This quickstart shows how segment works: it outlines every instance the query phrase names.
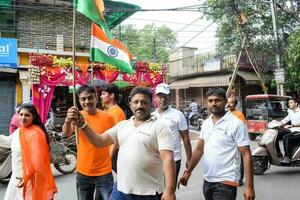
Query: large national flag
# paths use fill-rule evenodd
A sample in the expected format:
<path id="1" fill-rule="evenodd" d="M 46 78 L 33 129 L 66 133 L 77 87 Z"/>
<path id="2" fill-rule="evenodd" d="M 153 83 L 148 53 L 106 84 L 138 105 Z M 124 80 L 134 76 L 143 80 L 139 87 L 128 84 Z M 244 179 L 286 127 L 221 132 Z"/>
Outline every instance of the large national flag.
<path id="1" fill-rule="evenodd" d="M 102 29 L 95 24 L 93 24 L 92 27 L 91 41 L 90 56 L 90 60 L 93 61 L 107 63 L 117 67 L 120 70 L 130 74 L 135 72 L 134 71 L 130 63 L 130 58 L 131 60 L 132 56 L 128 51 L 124 45 L 117 40 L 115 39 L 109 40 L 106 36 Z"/>
<path id="2" fill-rule="evenodd" d="M 106 22 L 104 16 L 103 18 L 103 13 L 105 9 L 103 0 L 75 0 L 76 2 L 77 7 L 77 11 L 81 13 L 87 17 L 95 23 L 100 26 L 101 26 L 105 33 L 107 38 L 112 41 L 112 37 L 108 26 Z"/>

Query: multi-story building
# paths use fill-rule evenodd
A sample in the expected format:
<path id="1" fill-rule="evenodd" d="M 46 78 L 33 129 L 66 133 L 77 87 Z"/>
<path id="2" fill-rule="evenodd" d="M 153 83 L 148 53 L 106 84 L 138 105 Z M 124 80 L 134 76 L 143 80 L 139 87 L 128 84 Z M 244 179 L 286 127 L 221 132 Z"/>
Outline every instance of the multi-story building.
<path id="1" fill-rule="evenodd" d="M 0 0 L 0 94 L 0 133 L 7 133 L 10 119 L 14 112 L 15 104 L 30 101 L 30 84 L 28 78 L 28 73 L 29 57 L 30 53 L 40 53 L 68 57 L 72 56 L 73 10 L 72 0 Z M 80 64 L 85 64 L 89 63 L 89 49 L 90 41 L 91 21 L 76 11 L 75 41 L 76 45 L 76 62 Z M 135 5 L 126 3 L 106 0 L 108 1 L 104 1 L 106 9 L 105 13 L 105 17 L 110 28 L 112 29 L 140 8 Z M 13 65 L 5 64 L 1 52 L 7 50 L 5 45 L 10 45 L 10 41 L 17 40 L 17 46 L 8 49 L 17 55 Z M 8 43 L 1 43 L 1 41 L 8 41 Z"/>
<path id="2" fill-rule="evenodd" d="M 199 103 L 201 107 L 206 107 L 206 100 L 205 95 L 210 87 L 222 87 L 227 90 L 236 62 L 237 56 L 234 54 L 221 57 L 215 53 L 208 53 L 195 55 L 196 48 L 184 47 L 169 55 L 169 74 L 168 81 L 172 90 L 172 103 L 176 105 L 177 108 L 185 110 L 191 99 L 195 99 Z M 253 70 L 250 61 L 245 53 L 243 53 L 239 63 L 239 69 L 234 84 L 233 90 L 231 91 L 231 95 L 237 96 L 239 100 L 239 106 L 242 107 L 244 97 L 249 94 L 263 93 L 260 80 Z M 259 68 L 259 71 L 270 71 L 275 66 L 266 62 L 263 56 L 259 60 L 256 56 L 255 64 L 265 67 L 263 68 Z"/>

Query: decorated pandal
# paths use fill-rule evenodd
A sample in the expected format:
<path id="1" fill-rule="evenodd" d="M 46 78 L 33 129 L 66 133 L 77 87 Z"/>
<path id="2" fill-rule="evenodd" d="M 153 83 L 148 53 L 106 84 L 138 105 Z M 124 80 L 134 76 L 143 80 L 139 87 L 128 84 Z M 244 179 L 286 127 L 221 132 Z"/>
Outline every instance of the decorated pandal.
<path id="1" fill-rule="evenodd" d="M 73 77 L 72 70 L 72 59 L 68 58 L 42 54 L 31 54 L 30 57 L 29 75 L 30 73 L 29 79 L 32 84 L 32 99 L 33 103 L 38 109 L 42 120 L 45 122 L 49 111 L 53 94 L 56 86 L 72 86 L 72 81 Z M 83 64 L 76 63 L 75 77 L 76 85 L 93 84 L 94 82 L 96 87 L 98 82 L 108 83 L 112 83 L 116 85 L 120 88 L 124 88 L 132 86 L 146 86 L 153 89 L 160 83 L 164 82 L 164 77 L 167 71 L 166 66 L 158 63 L 151 63 L 140 61 L 133 63 L 135 74 L 127 74 L 120 71 L 114 66 L 101 63 Z"/>

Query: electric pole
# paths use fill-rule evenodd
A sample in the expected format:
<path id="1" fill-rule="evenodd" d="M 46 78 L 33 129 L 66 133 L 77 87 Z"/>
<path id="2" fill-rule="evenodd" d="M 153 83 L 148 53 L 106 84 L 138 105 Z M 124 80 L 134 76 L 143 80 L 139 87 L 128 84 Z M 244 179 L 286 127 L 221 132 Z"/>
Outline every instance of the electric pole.
<path id="1" fill-rule="evenodd" d="M 276 69 L 274 73 L 277 87 L 277 94 L 280 95 L 284 95 L 283 85 L 285 81 L 284 78 L 284 71 L 281 67 L 280 50 L 278 34 L 277 23 L 276 3 L 275 0 L 270 0 L 270 3 L 272 15 L 273 29 L 274 39 L 276 47 Z"/>

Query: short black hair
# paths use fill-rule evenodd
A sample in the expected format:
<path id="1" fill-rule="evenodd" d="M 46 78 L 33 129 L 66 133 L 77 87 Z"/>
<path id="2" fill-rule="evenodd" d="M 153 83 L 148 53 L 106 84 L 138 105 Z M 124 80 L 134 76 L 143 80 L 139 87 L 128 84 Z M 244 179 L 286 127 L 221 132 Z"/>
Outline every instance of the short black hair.
<path id="1" fill-rule="evenodd" d="M 117 102 L 119 99 L 119 90 L 117 86 L 113 84 L 103 84 L 105 85 L 101 86 L 101 90 L 106 92 L 110 94 L 114 94 L 114 100 Z"/>
<path id="2" fill-rule="evenodd" d="M 143 87 L 135 87 L 135 89 L 134 87 L 130 93 L 130 100 L 131 102 L 131 98 L 135 95 L 138 94 L 142 94 L 147 95 L 150 99 L 151 103 L 152 101 L 153 94 L 152 92 L 149 88 Z"/>
<path id="3" fill-rule="evenodd" d="M 298 104 L 299 103 L 297 99 L 297 98 L 294 97 L 288 100 L 293 100 L 294 102 Z"/>
<path id="4" fill-rule="evenodd" d="M 96 90 L 94 86 L 87 85 L 83 85 L 80 87 L 79 88 L 77 91 L 77 94 L 80 95 L 81 93 L 86 91 L 88 93 L 97 95 L 96 94 Z"/>
<path id="5" fill-rule="evenodd" d="M 222 88 L 211 88 L 207 91 L 206 95 L 207 97 L 210 96 L 218 96 L 224 98 L 222 99 L 227 99 L 226 96 L 226 91 Z"/>

